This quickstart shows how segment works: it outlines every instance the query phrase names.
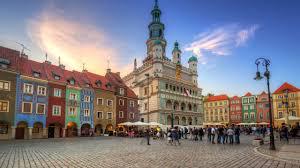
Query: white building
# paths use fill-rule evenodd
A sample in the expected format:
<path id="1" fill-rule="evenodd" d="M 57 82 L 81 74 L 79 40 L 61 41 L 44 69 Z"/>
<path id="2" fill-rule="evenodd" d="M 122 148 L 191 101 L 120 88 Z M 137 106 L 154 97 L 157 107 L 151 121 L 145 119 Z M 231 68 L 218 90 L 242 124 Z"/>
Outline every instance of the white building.
<path id="1" fill-rule="evenodd" d="M 137 63 L 135 59 L 134 64 L 134 70 L 123 78 L 126 84 L 138 95 L 139 101 L 139 108 L 142 121 L 148 122 L 148 110 L 150 111 L 149 116 L 150 122 L 153 121 L 167 125 L 171 125 L 171 121 L 173 117 L 174 125 L 198 125 L 203 123 L 203 112 L 202 89 L 198 87 L 197 57 L 193 56 L 188 60 L 189 66 L 185 68 L 181 63 L 181 51 L 178 42 L 175 42 L 171 60 L 167 57 L 165 51 L 167 43 L 164 37 L 164 31 L 165 27 L 163 23 L 160 22 L 161 11 L 158 6 L 157 0 L 156 0 L 154 8 L 151 12 L 152 16 L 152 21 L 149 25 L 149 38 L 146 43 L 147 45 L 147 57 L 143 60 L 143 64 L 141 67 L 137 67 Z M 146 74 L 149 74 L 149 81 L 148 79 Z M 149 108 L 148 105 L 148 99 L 149 101 Z"/>

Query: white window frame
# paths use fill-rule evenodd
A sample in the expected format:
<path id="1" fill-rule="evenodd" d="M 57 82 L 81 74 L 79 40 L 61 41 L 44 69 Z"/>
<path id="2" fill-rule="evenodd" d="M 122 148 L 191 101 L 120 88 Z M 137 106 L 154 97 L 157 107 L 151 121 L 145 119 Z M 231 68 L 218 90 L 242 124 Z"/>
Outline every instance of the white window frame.
<path id="1" fill-rule="evenodd" d="M 103 105 L 104 103 L 104 99 L 102 98 L 97 98 L 97 105 Z M 99 104 L 99 100 L 103 100 L 101 102 L 103 103 Z"/>
<path id="2" fill-rule="evenodd" d="M 119 111 L 119 118 L 124 118 L 124 112 L 123 111 Z M 122 115 L 121 116 L 121 114 L 122 114 Z"/>
<path id="3" fill-rule="evenodd" d="M 76 107 L 70 106 L 68 110 L 68 116 L 77 116 L 76 115 Z M 71 115 L 71 112 L 70 114 L 71 110 L 69 109 L 74 108 L 74 113 Z"/>
<path id="4" fill-rule="evenodd" d="M 29 94 L 33 94 L 33 84 L 25 83 L 23 85 L 23 93 Z M 26 86 L 31 86 L 31 91 L 29 92 L 26 90 Z"/>
<path id="5" fill-rule="evenodd" d="M 244 115 L 244 119 L 249 119 L 249 117 L 248 113 L 245 113 Z M 246 118 L 246 116 L 247 116 L 247 117 Z"/>
<path id="6" fill-rule="evenodd" d="M 113 100 L 109 99 L 107 99 L 107 106 L 113 106 Z M 109 105 L 109 101 L 111 101 L 111 105 Z"/>
<path id="7" fill-rule="evenodd" d="M 109 120 L 112 120 L 113 118 L 113 113 L 111 112 L 107 112 L 107 116 L 106 118 Z M 108 117 L 109 115 L 110 114 L 111 114 L 111 118 Z"/>
<path id="8" fill-rule="evenodd" d="M 124 99 L 119 99 L 119 104 L 120 106 L 124 106 L 125 104 L 125 103 Z"/>
<path id="9" fill-rule="evenodd" d="M 91 101 L 91 97 L 89 96 L 84 96 L 84 102 L 90 102 Z M 88 101 L 87 99 L 88 97 Z"/>
<path id="10" fill-rule="evenodd" d="M 46 108 L 46 104 L 42 103 L 36 103 L 36 114 L 43 115 L 45 114 Z M 44 107 L 43 113 L 38 113 L 38 107 L 39 105 L 43 105 Z"/>
<path id="11" fill-rule="evenodd" d="M 103 111 L 97 111 L 97 117 L 99 119 L 103 119 Z M 98 114 L 101 113 L 101 117 L 98 117 L 99 115 Z"/>
<path id="12" fill-rule="evenodd" d="M 85 117 L 89 117 L 90 115 L 90 109 L 84 109 L 84 115 Z M 86 112 L 87 112 L 87 113 L 86 114 Z M 88 115 L 87 116 L 87 114 L 88 114 Z"/>
<path id="13" fill-rule="evenodd" d="M 61 106 L 57 105 L 53 105 L 52 108 L 52 116 L 61 116 Z M 56 107 L 57 108 L 58 108 L 59 113 L 58 114 L 54 113 Z"/>
<path id="14" fill-rule="evenodd" d="M 135 106 L 135 102 L 132 100 L 130 100 L 130 107 L 134 107 Z"/>
<path id="15" fill-rule="evenodd" d="M 27 114 L 32 113 L 32 107 L 33 103 L 31 102 L 22 102 L 22 113 L 29 113 Z M 24 112 L 24 104 L 27 103 L 31 104 L 30 112 Z"/>
<path id="16" fill-rule="evenodd" d="M 120 95 L 124 95 L 125 93 L 125 89 L 123 88 L 119 88 L 119 91 Z"/>
<path id="17" fill-rule="evenodd" d="M 75 93 L 70 93 L 69 98 L 71 100 L 77 100 L 77 94 Z M 75 97 L 76 98 L 72 99 L 72 96 L 70 95 L 75 95 Z"/>
<path id="18" fill-rule="evenodd" d="M 46 96 L 47 94 L 47 87 L 42 86 L 38 86 L 37 89 L 37 95 L 42 96 Z M 44 93 L 40 93 L 40 89 L 46 89 L 44 90 L 45 92 Z"/>
<path id="19" fill-rule="evenodd" d="M 0 111 L 0 112 L 7 113 L 9 112 L 9 105 L 9 101 L 5 100 L 0 100 L 0 102 L 6 102 L 8 104 L 7 109 L 7 111 Z"/>
<path id="20" fill-rule="evenodd" d="M 10 87 L 11 83 L 10 81 L 6 81 L 0 80 L 0 87 L 2 82 L 2 88 L 0 88 L 0 90 L 9 91 L 10 91 Z M 8 84 L 8 89 L 5 88 L 5 84 Z"/>
<path id="21" fill-rule="evenodd" d="M 56 88 L 54 88 L 54 95 L 53 93 L 54 97 L 62 97 L 62 89 Z M 57 91 L 59 93 L 60 94 L 56 95 Z"/>
<path id="22" fill-rule="evenodd" d="M 129 114 L 130 119 L 134 119 L 135 116 L 133 112 L 130 112 L 130 116 Z M 131 118 L 131 116 L 132 116 L 132 117 Z"/>

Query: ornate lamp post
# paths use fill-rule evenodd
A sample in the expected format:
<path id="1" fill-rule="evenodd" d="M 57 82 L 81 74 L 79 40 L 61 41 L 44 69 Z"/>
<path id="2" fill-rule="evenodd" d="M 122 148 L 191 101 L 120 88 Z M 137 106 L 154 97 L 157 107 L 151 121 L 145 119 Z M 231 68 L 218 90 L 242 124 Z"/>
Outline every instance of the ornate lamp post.
<path id="1" fill-rule="evenodd" d="M 150 120 L 149 114 L 150 110 L 149 104 L 150 90 L 150 83 L 149 78 L 150 76 L 148 72 L 146 75 L 145 73 L 145 75 L 147 79 L 148 90 L 147 95 L 147 120 L 148 124 L 147 137 L 148 135 L 147 140 L 147 145 L 150 145 L 150 124 L 149 126 Z"/>
<path id="2" fill-rule="evenodd" d="M 261 80 L 263 78 L 259 70 L 259 65 L 261 65 L 266 68 L 265 69 L 264 76 L 266 77 L 267 81 L 268 94 L 269 110 L 270 129 L 270 150 L 275 150 L 274 134 L 273 131 L 273 120 L 271 102 L 270 84 L 269 82 L 270 78 L 270 73 L 269 68 L 270 64 L 270 60 L 263 58 L 259 58 L 257 59 L 256 59 L 255 63 L 257 66 L 257 70 L 255 80 Z"/>

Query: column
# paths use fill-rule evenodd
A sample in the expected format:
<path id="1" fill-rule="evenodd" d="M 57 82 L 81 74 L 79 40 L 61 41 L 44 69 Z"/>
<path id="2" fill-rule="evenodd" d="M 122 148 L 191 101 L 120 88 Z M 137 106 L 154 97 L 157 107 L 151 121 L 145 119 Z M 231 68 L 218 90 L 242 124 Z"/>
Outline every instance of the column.
<path id="1" fill-rule="evenodd" d="M 43 132 L 42 137 L 44 138 L 48 138 L 48 128 L 43 128 Z"/>
<path id="2" fill-rule="evenodd" d="M 28 127 L 28 139 L 32 139 L 32 127 Z"/>
<path id="3" fill-rule="evenodd" d="M 80 138 L 81 134 L 81 128 L 79 126 L 77 129 L 78 134 L 77 132 L 77 136 L 79 136 Z"/>
<path id="4" fill-rule="evenodd" d="M 66 136 L 66 128 L 62 128 L 63 131 L 62 136 L 64 139 Z"/>
<path id="5" fill-rule="evenodd" d="M 12 126 L 11 129 L 11 139 L 15 139 L 15 137 L 16 127 Z"/>

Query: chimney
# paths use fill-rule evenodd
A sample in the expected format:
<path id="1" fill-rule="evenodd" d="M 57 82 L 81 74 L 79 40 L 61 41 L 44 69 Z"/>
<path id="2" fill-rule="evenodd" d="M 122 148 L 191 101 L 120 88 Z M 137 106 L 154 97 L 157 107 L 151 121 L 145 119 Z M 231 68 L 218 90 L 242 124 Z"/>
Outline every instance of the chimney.
<path id="1" fill-rule="evenodd" d="M 111 73 L 111 69 L 109 67 L 106 71 L 106 73 Z"/>
<path id="2" fill-rule="evenodd" d="M 51 62 L 49 61 L 45 61 L 46 64 L 51 65 Z"/>
<path id="3" fill-rule="evenodd" d="M 61 69 L 65 69 L 65 65 L 61 64 L 59 64 L 59 66 Z"/>
<path id="4" fill-rule="evenodd" d="M 120 76 L 120 72 L 116 72 L 117 75 Z"/>
<path id="5" fill-rule="evenodd" d="M 21 58 L 23 58 L 27 60 L 28 60 L 28 55 L 24 54 L 21 54 Z"/>

